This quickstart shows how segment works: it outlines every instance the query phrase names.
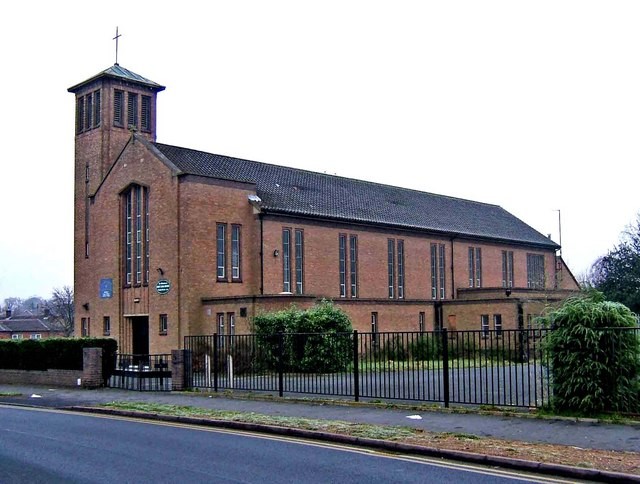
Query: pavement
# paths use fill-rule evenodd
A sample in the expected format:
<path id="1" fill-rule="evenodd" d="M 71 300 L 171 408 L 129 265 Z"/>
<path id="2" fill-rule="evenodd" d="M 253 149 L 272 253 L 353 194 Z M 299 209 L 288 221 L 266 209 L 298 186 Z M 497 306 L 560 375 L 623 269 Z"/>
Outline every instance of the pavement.
<path id="1" fill-rule="evenodd" d="M 588 449 L 640 452 L 640 423 L 620 424 L 601 423 L 594 419 L 553 418 L 536 418 L 525 413 L 511 414 L 489 414 L 474 412 L 450 411 L 401 405 L 385 408 L 379 405 L 366 404 L 355 404 L 351 401 L 329 401 L 279 398 L 260 394 L 225 393 L 209 394 L 194 392 L 140 392 L 106 388 L 92 390 L 77 388 L 56 388 L 0 384 L 0 403 L 56 408 L 89 407 L 115 401 L 148 402 L 199 407 L 209 409 L 248 412 L 272 416 L 300 417 L 323 420 L 337 420 L 356 423 L 412 427 L 434 432 L 447 432 L 510 440 L 565 445 Z M 568 466 L 547 465 L 536 463 L 535 470 L 578 478 L 597 480 L 627 482 L 625 475 L 577 468 L 573 474 Z M 494 462 L 489 456 L 483 456 L 483 463 L 503 465 L 510 459 L 499 458 Z M 441 456 L 449 458 L 466 457 L 450 450 Z M 513 461 L 509 467 L 518 467 L 518 461 Z M 640 476 L 626 476 L 639 482 Z M 407 450 L 394 445 L 395 450 Z M 356 439 L 358 444 L 362 444 L 363 439 Z M 269 431 L 266 425 L 262 431 Z M 256 425 L 252 425 L 252 430 L 256 430 Z M 464 458 L 468 461 L 474 458 Z"/>

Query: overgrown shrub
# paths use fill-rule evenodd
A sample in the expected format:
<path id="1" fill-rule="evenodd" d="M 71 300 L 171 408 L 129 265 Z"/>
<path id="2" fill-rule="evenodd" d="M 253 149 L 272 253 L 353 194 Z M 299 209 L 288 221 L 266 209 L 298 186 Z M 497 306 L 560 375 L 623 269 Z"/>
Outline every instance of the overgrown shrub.
<path id="1" fill-rule="evenodd" d="M 347 314 L 329 301 L 324 300 L 307 310 L 299 310 L 293 306 L 286 310 L 262 314 L 255 317 L 253 322 L 259 345 L 264 353 L 262 360 L 271 369 L 277 369 L 279 364 L 280 346 L 282 344 L 282 362 L 284 369 L 290 371 L 313 372 L 334 372 L 346 369 L 351 362 L 352 354 L 351 338 L 352 326 Z"/>
<path id="2" fill-rule="evenodd" d="M 546 338 L 544 344 L 549 356 L 552 370 L 553 403 L 557 410 L 578 412 L 584 414 L 595 414 L 605 411 L 640 411 L 639 393 L 640 357 L 640 345 L 635 315 L 623 304 L 606 301 L 601 293 L 592 292 L 585 295 L 568 299 L 560 308 L 549 313 L 544 319 L 544 323 L 553 329 Z"/>
<path id="3" fill-rule="evenodd" d="M 233 363 L 233 371 L 235 375 L 241 375 L 259 372 L 263 366 L 259 359 L 259 351 L 257 351 L 250 338 L 243 336 L 238 336 L 228 339 L 224 348 L 219 352 L 218 359 L 218 367 L 219 371 L 224 373 L 228 371 L 228 366 L 229 356 L 231 356 Z"/>
<path id="4" fill-rule="evenodd" d="M 437 331 L 436 333 L 426 333 L 422 334 L 414 340 L 412 341 L 410 349 L 412 359 L 416 361 L 434 361 L 442 358 L 442 335 Z"/>
<path id="5" fill-rule="evenodd" d="M 382 345 L 378 349 L 375 356 L 378 361 L 406 361 L 409 357 L 409 345 L 405 345 L 404 339 L 399 335 L 395 335 L 389 338 L 385 338 Z"/>

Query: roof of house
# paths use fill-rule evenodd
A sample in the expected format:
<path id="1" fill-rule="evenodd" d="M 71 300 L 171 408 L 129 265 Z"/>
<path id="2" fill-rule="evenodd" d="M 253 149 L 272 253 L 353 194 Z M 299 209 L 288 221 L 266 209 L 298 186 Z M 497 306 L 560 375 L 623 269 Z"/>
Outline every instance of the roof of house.
<path id="1" fill-rule="evenodd" d="M 116 63 L 103 71 L 80 83 L 68 88 L 68 92 L 75 92 L 80 88 L 100 78 L 105 77 L 132 82 L 144 85 L 157 91 L 161 91 L 165 89 L 165 87 L 125 68 Z"/>
<path id="2" fill-rule="evenodd" d="M 21 316 L 13 317 L 14 316 L 0 320 L 0 332 L 41 332 L 60 331 L 56 328 L 42 318 L 33 316 Z"/>
<path id="3" fill-rule="evenodd" d="M 183 173 L 219 179 L 251 183 L 256 185 L 256 193 L 261 199 L 260 207 L 264 212 L 387 226 L 445 234 L 449 236 L 460 236 L 489 239 L 536 246 L 551 249 L 560 248 L 557 244 L 499 206 L 495 205 L 360 180 L 214 154 L 154 142 L 155 147 Z"/>

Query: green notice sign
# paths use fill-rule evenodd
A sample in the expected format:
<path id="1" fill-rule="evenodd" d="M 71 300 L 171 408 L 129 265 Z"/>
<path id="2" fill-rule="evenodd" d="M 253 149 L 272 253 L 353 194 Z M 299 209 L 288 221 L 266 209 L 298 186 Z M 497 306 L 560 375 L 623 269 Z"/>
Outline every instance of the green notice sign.
<path id="1" fill-rule="evenodd" d="M 171 285 L 169 281 L 165 279 L 162 279 L 157 282 L 156 286 L 156 290 L 158 294 L 162 295 L 166 294 L 170 291 Z"/>

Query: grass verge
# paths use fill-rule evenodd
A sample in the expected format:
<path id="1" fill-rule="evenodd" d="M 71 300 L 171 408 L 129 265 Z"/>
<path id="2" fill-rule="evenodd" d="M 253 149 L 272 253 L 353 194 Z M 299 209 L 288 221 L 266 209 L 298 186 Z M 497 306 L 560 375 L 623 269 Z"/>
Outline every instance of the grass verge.
<path id="1" fill-rule="evenodd" d="M 460 433 L 438 433 L 410 427 L 398 426 L 386 426 L 339 421 L 265 415 L 251 412 L 245 412 L 214 410 L 197 407 L 137 402 L 112 402 L 101 406 L 108 408 L 133 412 L 150 413 L 162 415 L 190 417 L 268 425 L 316 431 L 418 445 L 438 449 L 454 450 L 541 462 L 576 466 L 623 473 L 640 475 L 640 461 L 637 453 L 586 449 L 570 446 L 543 444 L 495 439 Z"/>

